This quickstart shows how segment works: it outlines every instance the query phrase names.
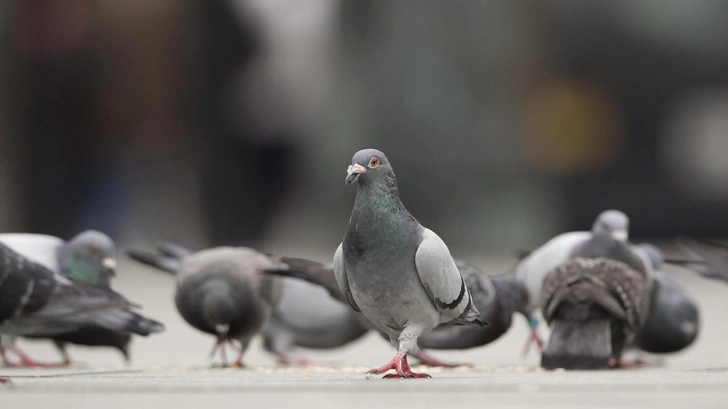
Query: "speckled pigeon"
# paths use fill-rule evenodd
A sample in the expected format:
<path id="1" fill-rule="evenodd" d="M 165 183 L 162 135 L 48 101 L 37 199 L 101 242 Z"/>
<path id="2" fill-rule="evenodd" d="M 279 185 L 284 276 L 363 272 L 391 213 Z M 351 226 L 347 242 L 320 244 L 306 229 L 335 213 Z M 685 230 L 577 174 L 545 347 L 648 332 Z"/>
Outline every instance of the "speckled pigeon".
<path id="1" fill-rule="evenodd" d="M 632 245 L 619 236 L 615 236 L 605 223 L 605 228 L 595 228 L 591 238 L 574 246 L 568 260 L 547 274 L 543 282 L 541 307 L 544 318 L 551 324 L 552 330 L 547 346 L 543 353 L 541 364 L 544 368 L 595 369 L 621 365 L 621 356 L 624 346 L 630 344 L 645 321 L 649 307 L 653 273 L 651 264 L 642 252 L 636 251 Z M 619 224 L 627 224 L 624 220 Z"/>

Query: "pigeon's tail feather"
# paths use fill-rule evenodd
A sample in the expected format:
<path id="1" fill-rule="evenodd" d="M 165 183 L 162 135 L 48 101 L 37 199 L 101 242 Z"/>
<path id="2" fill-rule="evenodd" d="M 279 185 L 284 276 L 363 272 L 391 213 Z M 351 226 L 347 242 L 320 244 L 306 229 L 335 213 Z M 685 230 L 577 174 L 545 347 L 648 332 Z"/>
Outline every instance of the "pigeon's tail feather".
<path id="1" fill-rule="evenodd" d="M 321 286 L 329 292 L 332 297 L 348 305 L 348 303 L 337 283 L 333 268 L 334 266 L 299 258 L 287 257 L 282 257 L 281 261 L 288 267 L 266 270 L 267 273 L 277 275 L 305 280 L 313 284 Z"/>
<path id="2" fill-rule="evenodd" d="M 131 249 L 127 249 L 126 252 L 128 256 L 137 261 L 159 269 L 169 273 L 175 274 L 179 268 L 181 263 L 180 259 L 168 256 L 142 250 Z"/>
<path id="3" fill-rule="evenodd" d="M 160 253 L 166 256 L 174 258 L 179 259 L 186 257 L 194 252 L 190 249 L 180 245 L 172 242 L 165 241 L 158 243 L 157 248 Z"/>
<path id="4" fill-rule="evenodd" d="M 541 366 L 546 369 L 555 369 L 559 368 L 570 369 L 604 369 L 609 367 L 609 360 L 612 355 L 611 338 L 611 324 L 608 319 L 602 318 L 584 322 L 565 320 L 554 320 L 548 344 L 542 355 Z"/>
<path id="5" fill-rule="evenodd" d="M 93 315 L 90 319 L 91 322 L 104 328 L 121 332 L 126 332 L 144 336 L 163 331 L 165 328 L 163 324 L 157 321 L 145 317 L 132 311 L 124 310 L 111 310 L 106 313 Z"/>

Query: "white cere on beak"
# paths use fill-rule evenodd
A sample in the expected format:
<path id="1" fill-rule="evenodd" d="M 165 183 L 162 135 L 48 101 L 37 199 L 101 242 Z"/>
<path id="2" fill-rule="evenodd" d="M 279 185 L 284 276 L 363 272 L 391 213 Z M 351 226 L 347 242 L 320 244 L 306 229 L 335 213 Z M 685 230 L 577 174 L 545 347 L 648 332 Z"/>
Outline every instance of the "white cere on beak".
<path id="1" fill-rule="evenodd" d="M 621 241 L 625 241 L 628 239 L 629 235 L 627 230 L 620 229 L 612 232 L 612 237 L 616 240 Z"/>
<path id="2" fill-rule="evenodd" d="M 115 259 L 111 257 L 107 257 L 102 260 L 102 264 L 104 268 L 111 269 L 116 269 L 117 265 L 117 263 Z"/>
<path id="3" fill-rule="evenodd" d="M 354 165 L 350 165 L 347 169 L 347 173 L 352 174 L 359 174 L 366 173 L 366 168 L 359 164 L 352 164 Z"/>

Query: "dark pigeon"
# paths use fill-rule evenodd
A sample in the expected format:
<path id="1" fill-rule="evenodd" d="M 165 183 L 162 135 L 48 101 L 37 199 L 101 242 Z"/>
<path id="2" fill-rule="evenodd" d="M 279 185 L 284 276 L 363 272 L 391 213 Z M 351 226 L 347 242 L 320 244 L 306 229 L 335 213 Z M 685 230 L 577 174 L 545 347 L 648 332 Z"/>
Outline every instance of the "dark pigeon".
<path id="1" fill-rule="evenodd" d="M 0 241 L 12 248 L 17 249 L 26 257 L 33 261 L 38 260 L 66 277 L 100 286 L 109 287 L 111 280 L 116 274 L 115 246 L 112 240 L 105 234 L 92 230 L 86 230 L 66 242 L 56 237 L 36 234 L 0 234 Z M 127 332 L 118 332 L 98 326 L 88 326 L 65 334 L 61 334 L 50 338 L 62 354 L 63 362 L 59 365 L 69 365 L 71 361 L 66 349 L 67 344 L 102 347 L 106 346 L 118 349 L 128 361 L 128 347 L 132 335 Z M 55 366 L 59 364 L 45 364 L 34 361 L 14 346 L 14 342 L 9 344 L 11 348 L 21 359 L 20 364 L 9 364 L 13 366 Z M 45 338 L 37 336 L 29 336 L 29 338 Z M 136 319 L 143 320 L 141 315 Z"/>
<path id="2" fill-rule="evenodd" d="M 145 335 L 162 330 L 163 326 L 159 323 L 141 317 L 132 311 L 136 306 L 119 294 L 108 288 L 64 277 L 37 263 L 28 260 L 0 242 L 0 334 L 16 336 L 30 336 L 51 337 L 72 332 L 89 325 L 98 326 L 115 331 L 128 332 Z"/>

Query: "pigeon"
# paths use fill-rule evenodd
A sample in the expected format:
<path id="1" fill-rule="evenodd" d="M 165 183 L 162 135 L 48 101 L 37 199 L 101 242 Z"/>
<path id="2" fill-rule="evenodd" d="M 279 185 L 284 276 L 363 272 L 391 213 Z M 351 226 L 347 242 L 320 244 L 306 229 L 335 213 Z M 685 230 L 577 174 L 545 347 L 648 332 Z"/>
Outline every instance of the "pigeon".
<path id="1" fill-rule="evenodd" d="M 361 337 L 369 331 L 357 314 L 346 305 L 328 296 L 325 290 L 316 285 L 293 279 L 282 279 L 281 293 L 278 302 L 274 307 L 268 324 L 262 332 L 264 349 L 274 355 L 281 365 L 308 365 L 314 362 L 297 351 L 297 347 L 316 349 L 327 349 L 341 347 Z M 129 255 L 138 260 L 176 275 L 181 259 L 194 252 L 175 243 L 163 242 L 158 245 L 157 249 L 160 255 L 137 250 L 128 250 Z M 328 271 L 336 292 L 340 294 L 331 266 L 304 259 L 288 257 L 280 257 L 286 268 L 275 267 L 265 271 L 279 275 L 288 271 L 301 271 L 314 272 L 324 270 Z"/>
<path id="2" fill-rule="evenodd" d="M 596 234 L 607 233 L 617 240 L 624 241 L 628 239 L 629 220 L 623 212 L 616 210 L 606 210 L 599 214 L 590 232 L 583 231 L 563 233 L 553 238 L 537 249 L 533 251 L 519 261 L 514 270 L 515 275 L 522 281 L 528 290 L 531 302 L 536 306 L 540 306 L 543 302 L 540 298 L 542 293 L 542 287 L 545 276 L 555 268 L 571 258 L 575 249 L 590 239 Z"/>
<path id="3" fill-rule="evenodd" d="M 109 288 L 111 279 L 116 273 L 116 264 L 114 243 L 106 234 L 92 230 L 86 230 L 66 242 L 59 238 L 40 234 L 14 233 L 0 234 L 0 241 L 27 258 L 42 264 L 66 277 Z M 1 355 L 6 366 L 48 366 L 69 365 L 71 361 L 65 347 L 69 343 L 90 346 L 110 346 L 121 351 L 125 359 L 129 360 L 128 347 L 131 337 L 129 333 L 116 332 L 106 328 L 95 326 L 90 326 L 64 334 L 60 334 L 51 338 L 63 356 L 62 364 L 45 364 L 34 361 L 14 345 L 14 339 L 4 335 L 3 346 L 12 351 L 21 359 L 19 364 L 10 363 L 5 359 L 4 350 Z M 29 338 L 45 338 L 37 336 L 29 336 Z"/>
<path id="4" fill-rule="evenodd" d="M 214 335 L 217 338 L 211 355 L 220 350 L 224 367 L 244 367 L 243 356 L 252 338 L 261 332 L 268 323 L 279 300 L 281 292 L 281 283 L 277 278 L 260 273 L 267 269 L 282 269 L 288 267 L 277 257 L 267 255 L 248 248 L 223 246 L 196 252 L 190 254 L 179 247 L 162 245 L 159 254 L 137 250 L 127 250 L 127 254 L 134 259 L 175 274 L 177 281 L 175 303 L 178 311 L 186 322 L 200 331 Z M 229 343 L 234 345 L 233 341 L 239 342 L 240 352 L 237 359 L 232 365 L 228 365 L 224 346 Z"/>
<path id="5" fill-rule="evenodd" d="M 360 338 L 370 330 L 371 325 L 345 304 L 329 296 L 326 290 L 316 285 L 301 280 L 284 278 L 282 295 L 269 324 L 263 332 L 264 348 L 278 358 L 278 362 L 285 365 L 308 365 L 314 362 L 295 350 L 296 348 L 329 349 L 341 347 Z M 336 286 L 332 266 L 300 258 L 282 257 L 281 260 L 289 267 L 285 269 L 273 269 L 268 272 L 275 272 L 295 270 L 300 271 L 328 271 Z"/>
<path id="6" fill-rule="evenodd" d="M 412 372 L 407 361 L 407 354 L 418 351 L 417 339 L 443 323 L 486 325 L 473 303 L 468 289 L 455 264 L 445 243 L 432 231 L 422 226 L 406 209 L 400 200 L 396 178 L 388 159 L 382 152 L 374 149 L 365 149 L 356 153 L 347 171 L 345 184 L 358 183 L 358 188 L 351 216 L 345 235 L 334 256 L 334 269 L 337 282 L 349 305 L 355 310 L 360 312 L 380 330 L 384 331 L 398 351 L 394 358 L 384 366 L 371 370 L 370 374 L 382 374 L 395 369 L 395 374 L 387 374 L 384 378 L 425 378 L 429 374 Z"/>
<path id="7" fill-rule="evenodd" d="M 696 302 L 679 284 L 665 275 L 662 271 L 664 260 L 663 253 L 656 247 L 648 243 L 643 243 L 636 246 L 648 255 L 655 273 L 649 311 L 646 320 L 635 337 L 634 346 L 643 351 L 658 354 L 677 352 L 685 348 L 694 342 L 697 337 L 699 326 L 699 316 Z"/>
<path id="8" fill-rule="evenodd" d="M 613 224 L 607 223 L 600 217 L 597 221 L 591 238 L 574 246 L 568 260 L 547 274 L 543 282 L 541 300 L 541 309 L 545 320 L 551 324 L 552 330 L 548 343 L 542 355 L 541 366 L 547 369 L 563 368 L 568 369 L 596 369 L 621 366 L 621 355 L 625 346 L 630 344 L 645 321 L 649 308 L 653 273 L 651 264 L 644 252 L 635 250 L 635 246 L 626 241 L 624 235 L 615 235 L 611 225 L 627 226 L 626 216 L 619 213 L 612 213 Z"/>
<path id="9" fill-rule="evenodd" d="M 678 265 L 698 273 L 705 278 L 718 280 L 728 282 L 728 246 L 719 243 L 687 237 L 680 237 L 677 241 L 681 246 L 686 248 L 701 257 L 701 260 L 691 260 L 670 258 L 666 260 L 667 263 Z"/>
<path id="10" fill-rule="evenodd" d="M 523 315 L 527 320 L 532 319 L 531 306 L 528 300 L 528 293 L 523 285 L 512 273 L 490 277 L 476 267 L 462 260 L 454 259 L 457 267 L 470 291 L 474 305 L 481 313 L 481 318 L 492 325 L 483 328 L 470 326 L 439 326 L 432 331 L 419 337 L 418 344 L 420 348 L 449 350 L 454 349 L 468 349 L 488 344 L 503 335 L 511 326 L 513 314 L 517 312 Z M 283 261 L 289 265 L 289 269 L 272 271 L 273 274 L 295 278 L 320 286 L 335 299 L 344 304 L 348 303 L 337 283 L 332 267 L 301 259 L 293 259 L 284 257 Z M 448 363 L 432 357 L 422 349 L 411 354 L 424 365 L 438 367 L 452 367 L 461 365 Z M 357 325 L 363 328 L 374 328 L 372 323 L 358 324 L 362 320 L 351 317 L 348 325 Z M 389 337 L 386 332 L 379 330 L 380 334 L 388 341 Z"/>
<path id="11" fill-rule="evenodd" d="M 90 325 L 103 327 L 111 330 L 145 335 L 163 330 L 161 323 L 146 319 L 130 310 L 137 307 L 121 295 L 106 287 L 94 285 L 86 282 L 64 277 L 41 264 L 29 260 L 11 249 L 6 245 L 0 242 L 0 334 L 15 336 L 34 336 L 51 337 L 75 331 Z"/>

